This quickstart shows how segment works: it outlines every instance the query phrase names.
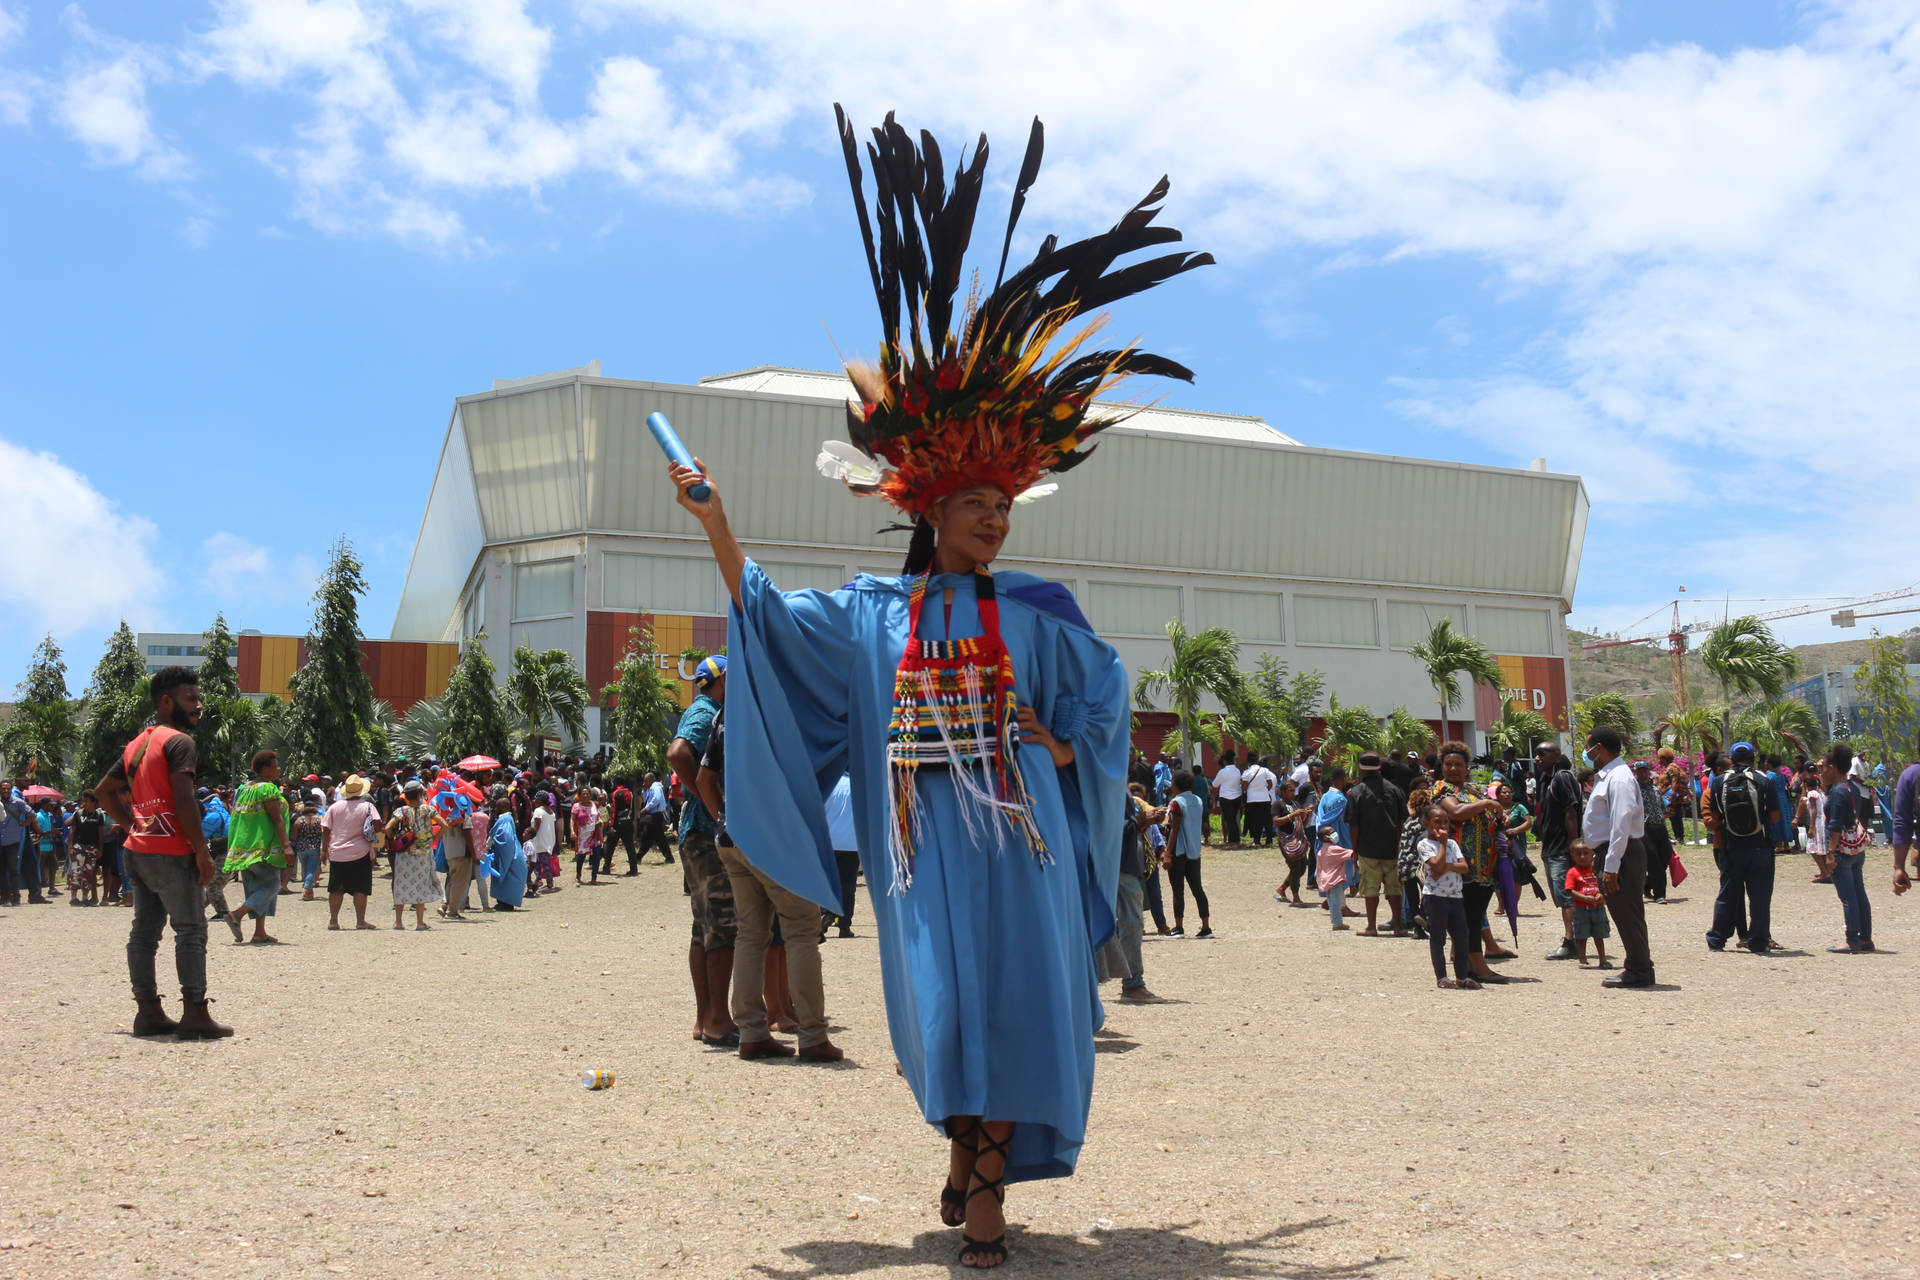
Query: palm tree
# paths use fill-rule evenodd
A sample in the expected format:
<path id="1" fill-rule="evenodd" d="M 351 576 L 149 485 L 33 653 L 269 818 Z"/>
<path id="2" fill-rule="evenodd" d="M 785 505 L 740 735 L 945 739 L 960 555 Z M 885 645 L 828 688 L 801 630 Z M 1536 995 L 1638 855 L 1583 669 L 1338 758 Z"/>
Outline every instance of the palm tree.
<path id="1" fill-rule="evenodd" d="M 1722 745 L 1720 713 L 1717 709 L 1709 706 L 1694 704 L 1684 709 L 1670 713 L 1656 724 L 1656 748 L 1660 733 L 1672 733 L 1679 743 L 1684 754 L 1692 754 L 1696 747 L 1712 746 L 1716 748 Z"/>
<path id="2" fill-rule="evenodd" d="M 1209 693 L 1225 702 L 1236 694 L 1242 681 L 1238 668 L 1239 640 L 1228 627 L 1211 627 L 1190 635 L 1178 619 L 1167 622 L 1166 632 L 1171 648 L 1171 661 L 1166 668 L 1140 671 L 1134 690 L 1134 700 L 1142 709 L 1153 710 L 1155 697 L 1165 693 L 1179 721 L 1180 754 L 1191 764 L 1196 735 L 1200 733 L 1200 700 Z"/>
<path id="3" fill-rule="evenodd" d="M 439 754 L 440 742 L 450 722 L 444 699 L 436 697 L 422 700 L 414 705 L 403 719 L 389 731 L 389 741 L 396 753 L 418 766 L 423 766 L 426 759 Z"/>
<path id="4" fill-rule="evenodd" d="M 527 728 L 526 759 L 536 760 L 541 756 L 542 740 L 550 728 L 561 727 L 572 741 L 583 738 L 586 731 L 585 711 L 591 703 L 590 693 L 569 652 L 555 648 L 538 653 L 526 646 L 518 646 L 512 654 L 512 671 L 506 686 L 510 707 Z"/>
<path id="5" fill-rule="evenodd" d="M 1548 720 L 1537 711 L 1509 702 L 1503 704 L 1500 720 L 1486 731 L 1490 749 L 1503 751 L 1510 747 L 1520 756 L 1530 755 L 1535 744 L 1555 737 L 1555 730 Z"/>
<path id="6" fill-rule="evenodd" d="M 1326 763 L 1344 766 L 1351 777 L 1357 772 L 1358 757 L 1362 752 L 1379 749 L 1382 730 L 1379 721 L 1366 705 L 1347 706 L 1342 704 L 1336 694 L 1329 694 L 1327 708 L 1324 716 L 1325 732 L 1319 751 Z"/>
<path id="7" fill-rule="evenodd" d="M 1818 718 L 1809 705 L 1795 698 L 1760 703 L 1744 712 L 1735 723 L 1736 731 L 1751 740 L 1762 753 L 1770 753 L 1810 755 L 1820 744 L 1822 736 Z"/>
<path id="8" fill-rule="evenodd" d="M 1382 730 L 1383 744 L 1387 750 L 1397 753 L 1416 751 L 1425 754 L 1436 748 L 1437 742 L 1432 728 L 1404 706 L 1394 706 Z"/>
<path id="9" fill-rule="evenodd" d="M 1448 738 L 1448 710 L 1460 704 L 1463 698 L 1454 678 L 1458 673 L 1467 675 L 1471 683 L 1485 683 L 1497 690 L 1504 678 L 1497 661 L 1484 644 L 1455 630 L 1451 616 L 1442 616 L 1435 623 L 1426 638 L 1412 647 L 1411 654 L 1421 664 L 1439 699 L 1442 741 Z"/>
<path id="10" fill-rule="evenodd" d="M 1715 627 L 1699 651 L 1703 663 L 1721 686 L 1723 742 L 1732 740 L 1732 695 L 1776 700 L 1782 697 L 1787 682 L 1798 670 L 1798 658 L 1776 638 L 1767 623 L 1756 617 L 1746 614 Z"/>

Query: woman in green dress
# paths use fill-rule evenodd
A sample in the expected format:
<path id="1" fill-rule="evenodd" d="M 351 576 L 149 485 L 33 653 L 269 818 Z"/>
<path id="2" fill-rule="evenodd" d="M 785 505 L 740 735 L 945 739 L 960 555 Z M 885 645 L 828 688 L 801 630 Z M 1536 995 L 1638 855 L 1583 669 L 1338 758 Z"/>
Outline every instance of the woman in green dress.
<path id="1" fill-rule="evenodd" d="M 265 920 L 276 912 L 283 871 L 293 861 L 285 805 L 279 784 L 280 766 L 275 751 L 262 749 L 252 760 L 253 781 L 238 791 L 230 821 L 225 872 L 240 875 L 245 902 L 231 914 L 236 927 L 249 914 L 254 920 L 253 944 L 269 944 L 279 941 L 266 933 Z"/>

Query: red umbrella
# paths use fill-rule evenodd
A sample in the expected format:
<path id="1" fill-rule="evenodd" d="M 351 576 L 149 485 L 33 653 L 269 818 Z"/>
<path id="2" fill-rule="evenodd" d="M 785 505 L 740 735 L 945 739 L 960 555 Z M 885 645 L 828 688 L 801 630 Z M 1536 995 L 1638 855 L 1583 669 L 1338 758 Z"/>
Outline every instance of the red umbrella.
<path id="1" fill-rule="evenodd" d="M 459 761 L 456 767 L 462 771 L 477 772 L 497 769 L 501 767 L 499 761 L 489 756 L 476 754 L 465 758 Z"/>
<path id="2" fill-rule="evenodd" d="M 25 800 L 31 803 L 36 803 L 43 799 L 64 800 L 63 794 L 57 790 L 43 785 L 35 785 L 27 788 L 22 794 Z"/>

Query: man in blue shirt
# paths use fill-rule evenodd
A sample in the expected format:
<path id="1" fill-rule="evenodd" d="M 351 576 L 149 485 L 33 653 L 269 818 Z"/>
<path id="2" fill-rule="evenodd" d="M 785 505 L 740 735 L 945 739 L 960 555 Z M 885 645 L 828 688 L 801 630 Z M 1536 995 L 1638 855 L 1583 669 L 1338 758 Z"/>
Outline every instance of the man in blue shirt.
<path id="1" fill-rule="evenodd" d="M 1169 827 L 1164 865 L 1170 868 L 1176 921 L 1168 936 L 1185 937 L 1183 925 L 1186 889 L 1191 888 L 1200 917 L 1200 928 L 1196 938 L 1211 938 L 1209 903 L 1201 882 L 1201 864 L 1204 830 L 1204 808 L 1196 789 L 1196 780 L 1192 774 L 1180 771 L 1172 779 L 1173 796 L 1169 803 Z"/>
<path id="2" fill-rule="evenodd" d="M 727 658 L 716 655 L 701 660 L 694 673 L 697 695 L 683 715 L 667 751 L 667 761 L 681 779 L 685 792 L 679 832 L 684 885 L 692 907 L 693 925 L 689 961 L 697 1008 L 696 1036 L 711 1047 L 738 1047 L 740 1034 L 731 1017 L 729 997 L 736 929 L 732 887 L 717 848 L 717 824 L 699 797 L 697 786 L 700 760 L 706 752 L 725 696 Z"/>
<path id="3" fill-rule="evenodd" d="M 203 807 L 202 832 L 207 841 L 215 869 L 215 877 L 204 889 L 204 904 L 213 908 L 215 920 L 227 923 L 237 944 L 244 939 L 240 923 L 234 919 L 226 901 L 225 891 L 234 878 L 224 868 L 229 828 L 230 816 L 218 793 L 203 786 L 195 793 Z"/>
<path id="4" fill-rule="evenodd" d="M 1752 744 L 1738 741 L 1731 749 L 1731 767 L 1712 781 L 1709 806 L 1719 825 L 1721 885 L 1707 937 L 1708 948 L 1719 952 L 1736 933 L 1742 898 L 1747 904 L 1746 947 L 1759 955 L 1771 950 L 1770 909 L 1775 877 L 1775 858 L 1772 825 L 1779 815 L 1772 787 L 1755 766 L 1755 753 Z M 1730 785 L 1737 800 L 1730 808 L 1727 801 Z"/>
<path id="5" fill-rule="evenodd" d="M 1164 805 L 1171 791 L 1173 768 L 1168 754 L 1163 750 L 1153 768 L 1153 792 L 1156 805 Z"/>
<path id="6" fill-rule="evenodd" d="M 657 847 L 662 855 L 664 866 L 674 862 L 667 835 L 668 805 L 665 786 L 653 772 L 645 775 L 639 799 L 640 809 L 640 825 L 639 856 L 642 860 L 649 849 Z"/>
<path id="7" fill-rule="evenodd" d="M 0 889 L 8 905 L 19 905 L 22 881 L 28 890 L 30 903 L 43 904 L 46 900 L 41 893 L 36 839 L 28 838 L 37 831 L 32 812 L 22 793 L 31 782 L 23 775 L 9 787 L 0 788 L 0 800 L 4 800 L 4 816 L 0 816 L 0 874 L 5 877 Z"/>
<path id="8" fill-rule="evenodd" d="M 825 813 L 840 882 L 843 913 L 837 917 L 822 909 L 821 941 L 824 941 L 826 928 L 837 923 L 838 937 L 853 938 L 852 926 L 857 878 L 860 870 L 858 848 L 852 809 L 850 775 L 843 774 L 826 800 Z"/>
<path id="9" fill-rule="evenodd" d="M 1907 865 L 1915 835 L 1917 799 L 1920 795 L 1920 762 L 1905 767 L 1894 787 L 1890 840 L 1894 848 L 1896 863 L 1893 890 L 1896 895 L 1902 895 L 1910 888 L 1911 882 Z"/>

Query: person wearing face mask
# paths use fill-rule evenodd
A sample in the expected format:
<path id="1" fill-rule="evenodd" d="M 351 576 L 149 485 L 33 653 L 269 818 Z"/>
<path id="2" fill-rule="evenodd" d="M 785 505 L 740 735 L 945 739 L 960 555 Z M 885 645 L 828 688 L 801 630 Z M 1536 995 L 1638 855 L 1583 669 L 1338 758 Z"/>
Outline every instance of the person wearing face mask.
<path id="1" fill-rule="evenodd" d="M 1603 981 L 1605 986 L 1618 989 L 1644 989 L 1656 985 L 1645 919 L 1646 851 L 1642 835 L 1645 817 L 1641 788 L 1621 757 L 1624 743 L 1619 731 L 1602 725 L 1588 733 L 1584 757 L 1595 770 L 1594 784 L 1582 822 L 1582 837 L 1604 868 L 1601 882 L 1607 908 L 1624 953 L 1622 972 Z"/>

